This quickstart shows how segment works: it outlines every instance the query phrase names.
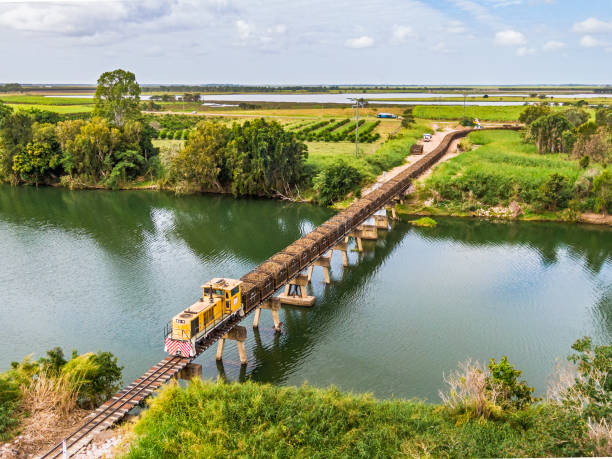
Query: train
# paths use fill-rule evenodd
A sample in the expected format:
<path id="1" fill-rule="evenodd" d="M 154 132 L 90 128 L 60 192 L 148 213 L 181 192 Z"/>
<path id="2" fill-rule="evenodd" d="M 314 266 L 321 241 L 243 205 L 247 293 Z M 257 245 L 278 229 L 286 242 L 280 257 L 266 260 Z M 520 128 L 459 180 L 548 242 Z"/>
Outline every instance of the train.
<path id="1" fill-rule="evenodd" d="M 238 314 L 242 316 L 249 313 L 336 244 L 373 213 L 392 201 L 394 197 L 405 192 L 413 179 L 419 176 L 441 158 L 455 139 L 465 136 L 472 130 L 470 128 L 450 133 L 442 141 L 438 147 L 415 162 L 398 175 L 357 201 L 275 255 L 238 280 L 221 278 L 214 279 L 203 286 L 203 295 L 198 302 L 175 316 L 167 327 L 165 333 L 165 350 L 171 354 L 193 357 L 196 353 L 196 343 L 204 339 L 215 329 Z"/>
<path id="2" fill-rule="evenodd" d="M 224 278 L 214 278 L 202 286 L 202 297 L 196 302 L 173 317 L 165 329 L 164 336 L 164 349 L 168 354 L 186 357 L 193 357 L 197 354 L 196 346 L 197 342 L 204 338 L 213 330 L 221 324 L 233 318 L 238 314 L 243 315 L 241 288 L 243 282 L 239 280 Z"/>

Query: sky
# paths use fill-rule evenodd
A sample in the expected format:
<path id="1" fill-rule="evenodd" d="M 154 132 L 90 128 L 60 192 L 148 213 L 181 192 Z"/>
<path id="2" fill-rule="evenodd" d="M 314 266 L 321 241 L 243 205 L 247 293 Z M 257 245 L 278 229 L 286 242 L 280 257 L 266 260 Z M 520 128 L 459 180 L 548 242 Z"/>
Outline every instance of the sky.
<path id="1" fill-rule="evenodd" d="M 64 0 L 12 1 L 0 0 L 0 82 L 41 83 L 94 83 L 102 72 L 119 68 L 133 71 L 141 84 L 205 84 L 220 83 L 243 84 L 533 84 L 612 84 L 612 0 L 268 0 L 264 1 L 234 0 Z"/>

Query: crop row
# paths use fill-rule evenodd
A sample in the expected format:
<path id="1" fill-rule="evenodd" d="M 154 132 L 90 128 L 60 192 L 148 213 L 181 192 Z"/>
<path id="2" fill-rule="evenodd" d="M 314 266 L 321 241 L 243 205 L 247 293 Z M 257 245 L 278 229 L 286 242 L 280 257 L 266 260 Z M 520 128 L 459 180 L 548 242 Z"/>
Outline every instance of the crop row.
<path id="1" fill-rule="evenodd" d="M 296 137 L 301 140 L 310 141 L 323 141 L 327 142 L 350 141 L 354 139 L 356 124 L 347 118 L 346 119 L 338 120 L 331 119 L 305 125 L 297 126 L 289 129 L 296 133 Z M 367 122 L 363 119 L 359 121 L 359 142 L 372 143 L 380 138 L 380 134 L 372 132 L 380 124 L 380 120 Z"/>

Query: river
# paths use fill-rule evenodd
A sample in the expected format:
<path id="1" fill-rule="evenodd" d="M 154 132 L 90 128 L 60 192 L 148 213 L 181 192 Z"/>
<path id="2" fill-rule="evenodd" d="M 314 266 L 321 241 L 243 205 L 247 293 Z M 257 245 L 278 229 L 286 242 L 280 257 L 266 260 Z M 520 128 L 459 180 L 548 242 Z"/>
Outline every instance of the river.
<path id="1" fill-rule="evenodd" d="M 254 334 L 247 317 L 249 365 L 245 369 L 240 366 L 234 344 L 227 345 L 223 367 L 216 365 L 213 348 L 200 357 L 205 378 L 215 378 L 221 370 L 230 381 L 248 378 L 266 383 L 299 385 L 306 381 L 317 386 L 337 385 L 342 389 L 371 392 L 380 397 L 421 397 L 436 402 L 443 375 L 468 357 L 483 361 L 506 354 L 541 395 L 557 360 L 564 360 L 574 340 L 586 334 L 594 337 L 597 342 L 612 341 L 612 232 L 607 228 L 547 223 L 499 223 L 441 218 L 436 229 L 418 229 L 400 221 L 383 239 L 365 244 L 366 253 L 349 252 L 350 267 L 343 269 L 340 254 L 333 255 L 332 284 L 326 287 L 317 267 L 312 287 L 318 303 L 311 309 L 286 308 L 282 312 L 283 334 L 274 334 L 270 312 L 263 310 L 261 329 Z M 229 197 L 201 196 L 178 197 L 165 193 L 137 191 L 110 192 L 0 186 L 0 316 L 2 320 L 0 371 L 31 352 L 37 358 L 48 348 L 61 345 L 66 352 L 108 350 L 117 355 L 127 384 L 163 357 L 162 329 L 171 316 L 200 296 L 200 284 L 215 276 L 238 277 L 328 218 L 332 212 L 318 207 L 264 200 L 235 200 Z"/>

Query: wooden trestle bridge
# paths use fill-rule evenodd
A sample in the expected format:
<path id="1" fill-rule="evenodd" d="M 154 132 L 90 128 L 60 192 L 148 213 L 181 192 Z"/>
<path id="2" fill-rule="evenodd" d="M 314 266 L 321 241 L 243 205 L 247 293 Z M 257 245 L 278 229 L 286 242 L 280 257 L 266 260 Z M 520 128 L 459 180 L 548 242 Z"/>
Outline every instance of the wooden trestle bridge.
<path id="1" fill-rule="evenodd" d="M 314 266 L 324 267 L 325 281 L 329 283 L 328 271 L 330 258 L 327 253 L 336 250 L 342 252 L 345 266 L 347 262 L 346 254 L 349 237 L 354 239 L 361 252 L 361 239 L 375 239 L 379 228 L 388 229 L 387 210 L 395 217 L 395 204 L 402 200 L 412 181 L 421 175 L 444 156 L 454 140 L 467 135 L 473 129 L 465 129 L 449 133 L 433 151 L 424 155 L 399 174 L 381 185 L 317 228 L 272 257 L 249 273 L 242 277 L 242 301 L 245 313 L 221 324 L 196 344 L 196 356 L 188 358 L 176 356 L 168 356 L 111 398 L 84 419 L 84 423 L 73 433 L 58 443 L 41 457 L 53 458 L 76 452 L 88 443 L 95 434 L 112 426 L 163 384 L 189 369 L 187 365 L 218 341 L 217 359 L 221 359 L 225 339 L 237 340 L 242 364 L 247 363 L 243 343 L 246 337 L 246 328 L 237 325 L 251 313 L 255 313 L 254 327 L 258 326 L 261 309 L 272 309 L 275 327 L 279 331 L 278 311 L 281 303 L 291 304 L 312 305 L 314 298 L 305 295 L 305 287 L 310 280 Z M 518 129 L 515 125 L 488 129 Z M 273 295 L 284 287 L 284 294 L 277 296 Z M 373 218 L 375 224 L 365 224 Z"/>

